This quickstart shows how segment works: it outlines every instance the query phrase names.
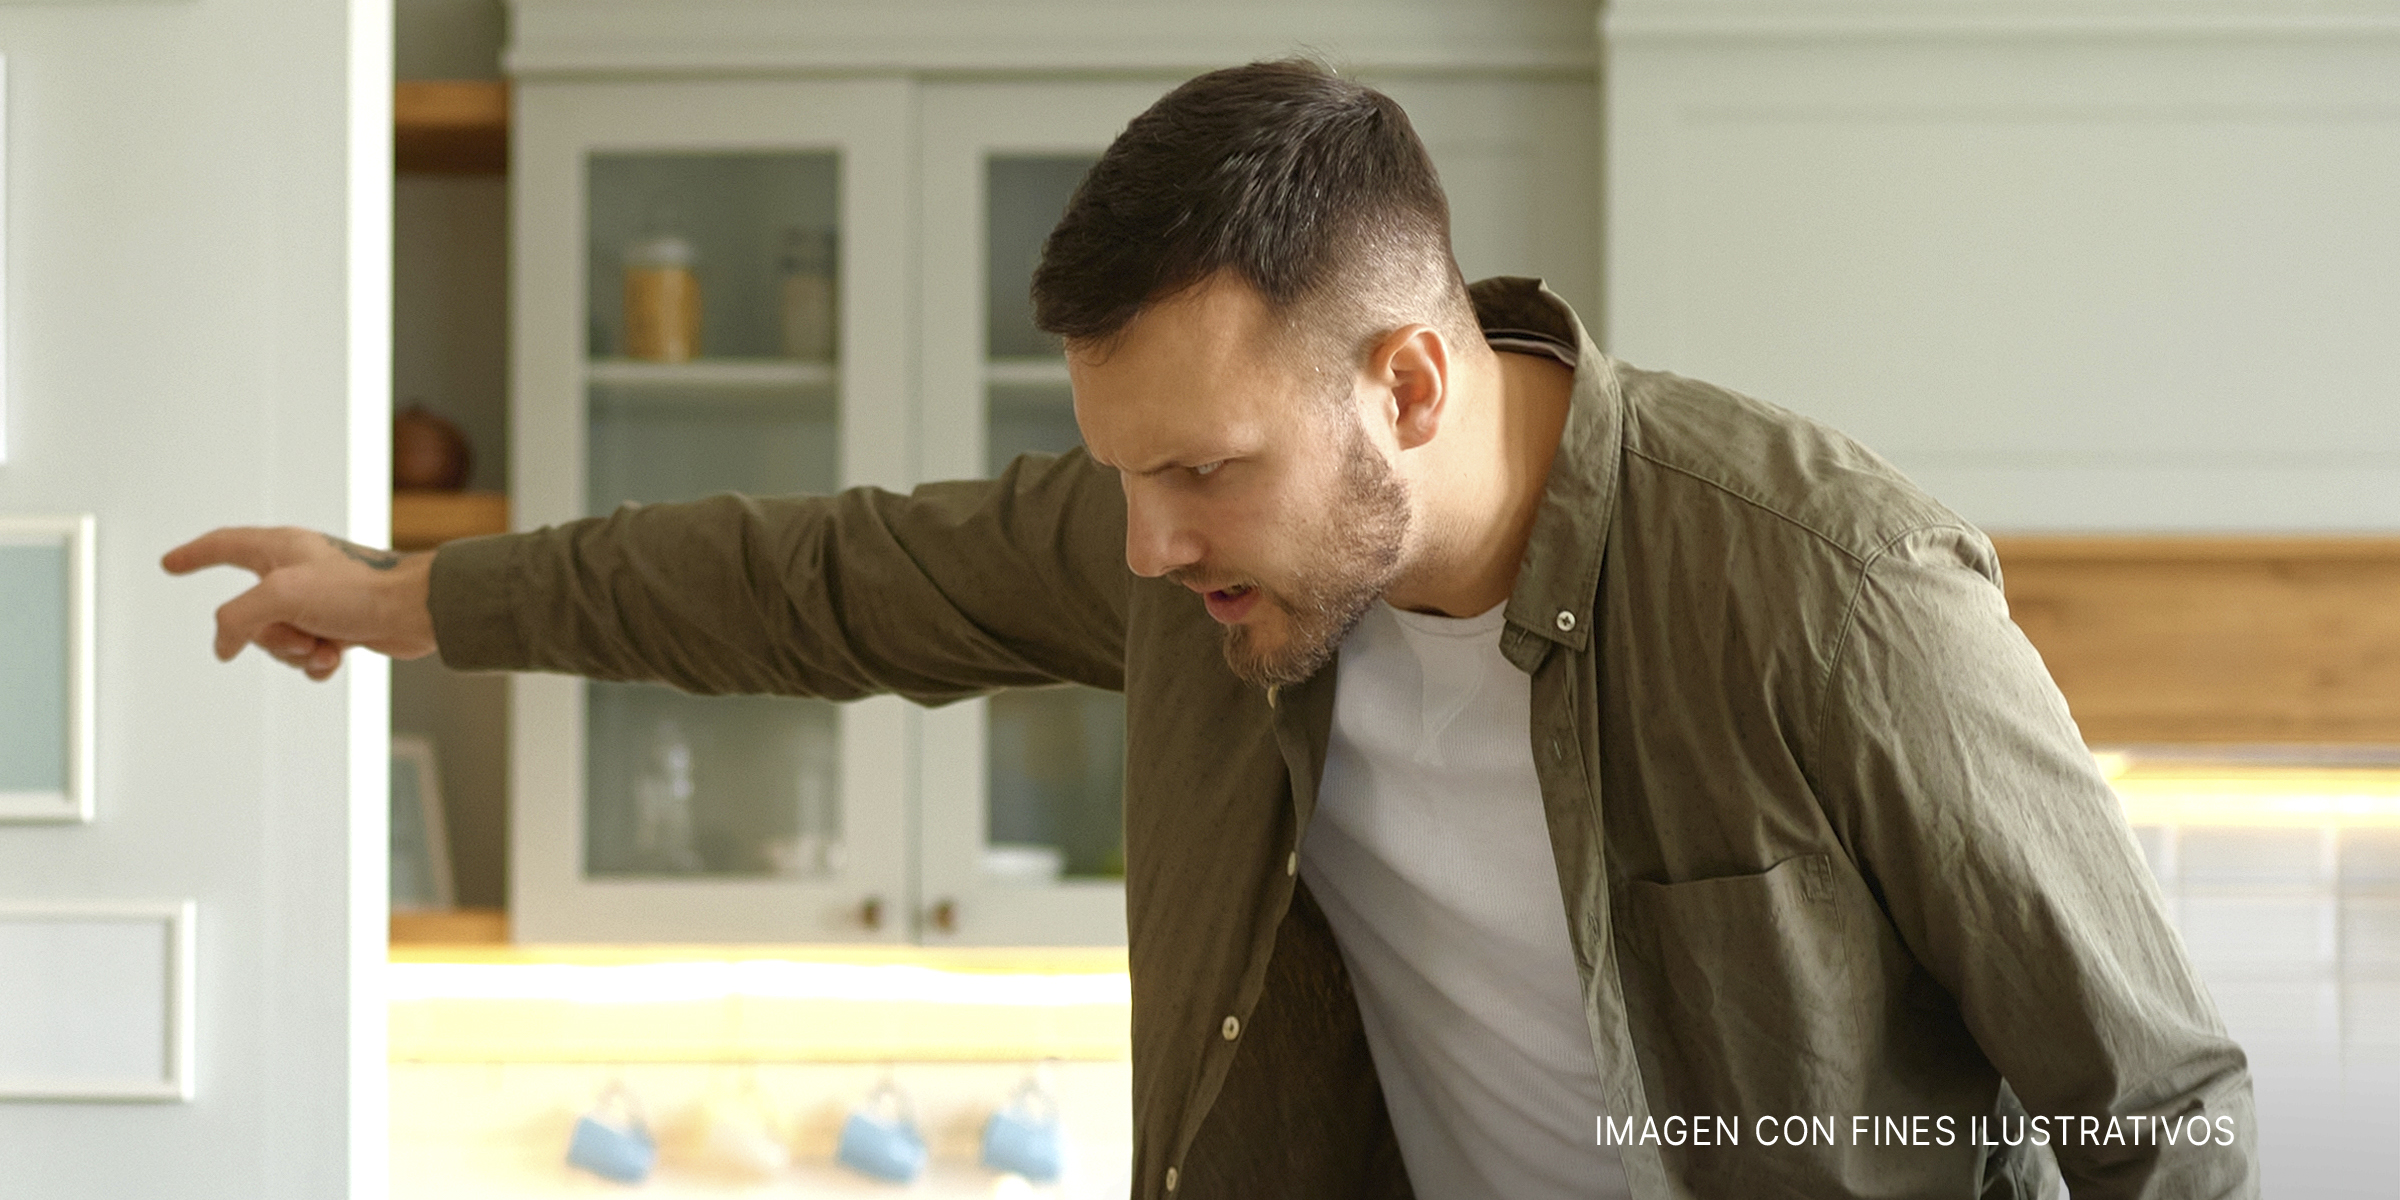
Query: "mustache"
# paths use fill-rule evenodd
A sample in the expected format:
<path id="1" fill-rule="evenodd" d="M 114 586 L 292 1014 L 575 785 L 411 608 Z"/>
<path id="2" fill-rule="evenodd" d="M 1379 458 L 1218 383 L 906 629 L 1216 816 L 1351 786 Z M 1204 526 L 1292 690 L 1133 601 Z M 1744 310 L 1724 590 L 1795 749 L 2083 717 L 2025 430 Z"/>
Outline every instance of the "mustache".
<path id="1" fill-rule="evenodd" d="M 1215 592 L 1238 588 L 1263 590 L 1255 580 L 1235 578 L 1225 578 L 1203 564 L 1169 570 L 1164 577 L 1172 582 L 1198 591 Z"/>

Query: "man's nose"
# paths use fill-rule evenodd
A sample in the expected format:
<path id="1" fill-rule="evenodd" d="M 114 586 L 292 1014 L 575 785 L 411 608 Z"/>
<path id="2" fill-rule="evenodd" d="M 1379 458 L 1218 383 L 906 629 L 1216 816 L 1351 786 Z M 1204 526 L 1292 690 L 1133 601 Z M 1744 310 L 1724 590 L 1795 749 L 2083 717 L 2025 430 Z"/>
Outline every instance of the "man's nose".
<path id="1" fill-rule="evenodd" d="M 1127 486 L 1127 518 L 1126 557 L 1129 568 L 1139 576 L 1156 578 L 1199 562 L 1204 554 L 1200 540 L 1168 500 L 1136 481 Z"/>

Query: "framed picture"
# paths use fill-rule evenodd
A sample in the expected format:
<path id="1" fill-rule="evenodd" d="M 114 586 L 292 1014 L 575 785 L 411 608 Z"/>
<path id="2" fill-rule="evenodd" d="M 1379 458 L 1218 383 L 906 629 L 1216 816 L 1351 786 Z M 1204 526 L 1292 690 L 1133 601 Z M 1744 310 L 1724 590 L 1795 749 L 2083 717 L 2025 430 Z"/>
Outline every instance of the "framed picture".
<path id="1" fill-rule="evenodd" d="M 189 900 L 28 902 L 0 901 L 0 1101 L 190 1101 L 195 1093 L 195 904 Z"/>
<path id="2" fill-rule="evenodd" d="M 0 517 L 0 646 L 0 821 L 91 821 L 93 813 L 94 540 L 95 518 L 86 515 L 59 517 Z"/>
<path id="3" fill-rule="evenodd" d="M 455 895 L 436 757 L 431 741 L 422 737 L 398 734 L 391 739 L 390 829 L 390 907 L 396 911 L 454 908 Z"/>

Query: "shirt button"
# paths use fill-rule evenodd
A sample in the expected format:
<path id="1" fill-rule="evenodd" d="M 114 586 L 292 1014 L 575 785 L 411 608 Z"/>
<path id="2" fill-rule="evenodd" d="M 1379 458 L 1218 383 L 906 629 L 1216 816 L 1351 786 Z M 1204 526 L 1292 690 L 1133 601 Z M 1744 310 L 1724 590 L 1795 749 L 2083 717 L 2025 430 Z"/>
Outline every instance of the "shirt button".
<path id="1" fill-rule="evenodd" d="M 1577 619 L 1573 612 L 1563 610 L 1557 613 L 1555 620 L 1556 627 L 1563 632 L 1570 632 L 1575 628 Z"/>
<path id="2" fill-rule="evenodd" d="M 1221 1028 L 1222 1036 L 1225 1040 L 1232 1041 L 1238 1037 L 1240 1030 L 1240 1022 L 1237 1016 L 1228 1015 L 1224 1020 Z"/>
<path id="3" fill-rule="evenodd" d="M 1171 1166 L 1166 1169 L 1164 1180 L 1165 1191 L 1174 1192 L 1179 1181 L 1179 1173 L 1176 1167 Z"/>
<path id="4" fill-rule="evenodd" d="M 1287 876 L 1296 876 L 1298 863 L 1297 862 L 1297 853 L 1294 851 L 1287 856 L 1287 865 L 1286 863 Z"/>

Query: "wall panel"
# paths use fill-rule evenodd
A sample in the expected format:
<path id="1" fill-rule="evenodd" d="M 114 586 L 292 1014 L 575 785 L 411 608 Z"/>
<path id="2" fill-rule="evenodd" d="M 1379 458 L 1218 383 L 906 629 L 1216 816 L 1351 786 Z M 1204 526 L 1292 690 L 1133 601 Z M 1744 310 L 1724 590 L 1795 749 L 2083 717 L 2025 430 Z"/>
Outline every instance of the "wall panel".
<path id="1" fill-rule="evenodd" d="M 1905 3 L 1745 5 L 1689 0 L 1637 0 L 1612 7 L 1607 54 L 1609 348 L 1632 362 L 1707 379 L 1814 415 L 1862 439 L 1981 525 L 2013 531 L 2316 531 L 2400 529 L 2400 222 L 2400 6 L 2353 6 L 2346 21 L 2289 19 L 2278 5 Z"/>

